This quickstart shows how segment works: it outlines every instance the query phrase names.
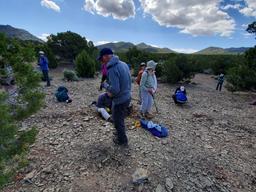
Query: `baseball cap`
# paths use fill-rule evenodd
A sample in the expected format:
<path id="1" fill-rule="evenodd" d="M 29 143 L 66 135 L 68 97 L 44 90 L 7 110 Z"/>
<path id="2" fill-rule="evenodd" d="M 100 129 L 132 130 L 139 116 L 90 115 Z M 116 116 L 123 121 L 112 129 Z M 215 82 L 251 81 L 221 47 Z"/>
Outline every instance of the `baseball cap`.
<path id="1" fill-rule="evenodd" d="M 100 61 L 104 55 L 112 55 L 113 53 L 113 51 L 109 48 L 104 48 L 102 49 L 101 49 L 99 54 L 97 58 L 98 61 Z"/>

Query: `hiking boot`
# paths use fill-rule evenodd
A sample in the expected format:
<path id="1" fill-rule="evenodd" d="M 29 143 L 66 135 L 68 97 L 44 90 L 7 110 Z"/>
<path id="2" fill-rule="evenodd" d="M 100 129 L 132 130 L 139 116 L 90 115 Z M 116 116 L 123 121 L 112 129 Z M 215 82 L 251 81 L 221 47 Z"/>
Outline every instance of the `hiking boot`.
<path id="1" fill-rule="evenodd" d="M 141 112 L 140 111 L 140 116 L 141 118 L 145 118 L 146 116 L 146 114 Z"/>
<path id="2" fill-rule="evenodd" d="M 147 112 L 145 115 L 145 116 L 147 119 L 151 119 L 154 118 L 154 115 L 151 114 Z"/>
<path id="3" fill-rule="evenodd" d="M 71 103 L 72 101 L 72 99 L 68 99 L 67 101 L 66 99 L 66 103 Z"/>
<path id="4" fill-rule="evenodd" d="M 90 106 L 95 105 L 98 103 L 95 101 L 93 101 L 90 105 Z"/>
<path id="5" fill-rule="evenodd" d="M 128 147 L 128 142 L 120 142 L 116 136 L 113 138 L 113 142 L 117 145 L 125 147 Z"/>
<path id="6" fill-rule="evenodd" d="M 110 117 L 106 120 L 109 122 L 113 124 L 114 122 L 112 118 L 113 117 Z"/>

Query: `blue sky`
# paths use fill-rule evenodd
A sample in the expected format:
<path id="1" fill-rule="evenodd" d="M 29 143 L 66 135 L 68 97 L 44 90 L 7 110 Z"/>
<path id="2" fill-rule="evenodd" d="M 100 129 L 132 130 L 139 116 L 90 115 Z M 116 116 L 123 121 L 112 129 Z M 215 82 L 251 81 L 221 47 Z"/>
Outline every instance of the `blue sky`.
<path id="1" fill-rule="evenodd" d="M 78 33 L 97 44 L 108 42 L 124 41 L 131 42 L 136 44 L 142 42 L 161 47 L 166 47 L 181 52 L 193 52 L 211 46 L 226 48 L 231 47 L 254 46 L 256 41 L 253 36 L 248 34 L 245 30 L 247 24 L 256 21 L 256 0 L 153 0 L 0 0 L 0 24 L 7 24 L 24 29 L 39 37 L 43 38 L 49 34 L 66 31 L 69 30 Z"/>

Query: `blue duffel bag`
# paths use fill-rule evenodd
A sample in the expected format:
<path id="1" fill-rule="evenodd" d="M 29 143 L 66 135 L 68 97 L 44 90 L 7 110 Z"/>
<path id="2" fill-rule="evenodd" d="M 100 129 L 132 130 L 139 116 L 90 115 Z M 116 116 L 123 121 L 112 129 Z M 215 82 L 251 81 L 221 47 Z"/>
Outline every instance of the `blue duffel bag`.
<path id="1" fill-rule="evenodd" d="M 152 121 L 144 120 L 142 119 L 141 121 L 140 119 L 141 127 L 149 131 L 153 135 L 160 138 L 167 137 L 168 135 L 168 129 L 165 127 L 161 125 L 153 123 Z"/>

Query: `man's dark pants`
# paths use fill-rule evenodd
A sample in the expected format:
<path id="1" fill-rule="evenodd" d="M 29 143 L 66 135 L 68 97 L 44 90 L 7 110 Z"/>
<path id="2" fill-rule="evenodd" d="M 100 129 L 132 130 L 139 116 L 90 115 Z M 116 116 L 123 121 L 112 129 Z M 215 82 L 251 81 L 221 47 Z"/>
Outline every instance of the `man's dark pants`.
<path id="1" fill-rule="evenodd" d="M 222 88 L 222 84 L 224 83 L 218 83 L 216 89 L 217 91 L 219 89 L 220 92 Z"/>
<path id="2" fill-rule="evenodd" d="M 47 82 L 47 86 L 50 86 L 50 81 L 48 73 L 48 70 L 42 70 L 43 76 L 46 82 Z"/>
<path id="3" fill-rule="evenodd" d="M 128 142 L 127 136 L 126 135 L 125 124 L 124 120 L 127 113 L 127 108 L 128 108 L 131 101 L 131 99 L 130 99 L 125 102 L 120 104 L 115 104 L 113 105 L 112 112 L 114 124 L 115 127 L 117 132 L 117 136 L 119 144 L 127 144 Z"/>

